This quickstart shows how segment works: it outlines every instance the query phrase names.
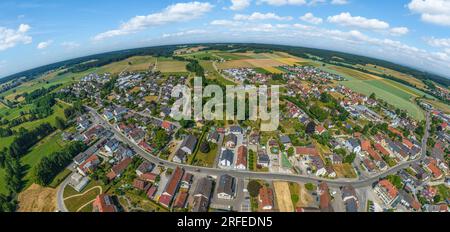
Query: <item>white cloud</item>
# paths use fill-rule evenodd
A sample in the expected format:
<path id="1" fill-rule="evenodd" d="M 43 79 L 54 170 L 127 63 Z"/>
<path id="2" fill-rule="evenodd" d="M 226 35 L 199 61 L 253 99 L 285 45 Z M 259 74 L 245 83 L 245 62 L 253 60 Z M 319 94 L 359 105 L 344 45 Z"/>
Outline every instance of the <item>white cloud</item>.
<path id="1" fill-rule="evenodd" d="M 409 33 L 409 29 L 405 27 L 394 27 L 396 28 L 391 28 L 390 30 L 390 34 L 395 36 L 399 36 L 404 35 L 408 33 Z"/>
<path id="2" fill-rule="evenodd" d="M 179 3 L 171 5 L 167 7 L 163 10 L 161 12 L 150 14 L 146 16 L 137 16 L 120 25 L 119 29 L 110 30 L 99 34 L 94 37 L 94 40 L 102 40 L 104 39 L 122 35 L 125 35 L 138 32 L 154 26 L 162 25 L 170 23 L 183 22 L 201 17 L 208 12 L 212 10 L 213 7 L 214 6 L 207 2 L 191 2 L 187 3 Z"/>
<path id="3" fill-rule="evenodd" d="M 323 21 L 323 19 L 318 17 L 316 17 L 311 13 L 307 13 L 299 18 L 301 19 L 301 20 L 306 22 L 309 23 L 314 24 L 318 25 L 316 24 L 321 24 Z"/>
<path id="4" fill-rule="evenodd" d="M 450 38 L 437 38 L 431 37 L 433 38 L 427 39 L 427 43 L 431 46 L 436 47 L 441 47 L 439 48 L 445 47 L 449 47 L 450 49 Z"/>
<path id="5" fill-rule="evenodd" d="M 333 5 L 345 5 L 349 3 L 348 0 L 332 0 L 331 3 Z"/>
<path id="6" fill-rule="evenodd" d="M 387 29 L 390 27 L 388 23 L 377 19 L 368 19 L 364 17 L 358 16 L 353 16 L 348 12 L 344 12 L 338 15 L 328 17 L 328 21 L 332 23 L 338 24 L 344 26 L 350 26 L 362 28 L 366 29 L 379 30 Z"/>
<path id="7" fill-rule="evenodd" d="M 446 26 L 450 26 L 450 0 L 412 0 L 407 6 L 411 11 L 417 13 L 421 15 L 421 20 L 430 23 Z"/>
<path id="8" fill-rule="evenodd" d="M 48 41 L 41 42 L 37 45 L 37 49 L 41 49 L 40 50 L 48 48 L 53 42 L 52 40 L 48 40 Z"/>
<path id="9" fill-rule="evenodd" d="M 248 7 L 249 5 L 250 7 L 251 0 L 231 0 L 232 6 L 230 6 L 230 9 L 233 10 L 237 11 L 238 10 L 242 10 Z"/>
<path id="10" fill-rule="evenodd" d="M 26 34 L 31 28 L 29 25 L 25 24 L 20 24 L 20 25 L 17 30 L 7 28 L 3 27 L 0 27 L 0 51 L 16 46 L 18 44 L 30 44 L 32 41 L 32 37 Z"/>
<path id="11" fill-rule="evenodd" d="M 238 14 L 234 16 L 234 20 L 240 21 L 247 20 L 253 21 L 256 20 L 277 20 L 281 21 L 286 20 L 286 21 L 294 19 L 292 17 L 288 16 L 285 17 L 277 15 L 273 13 L 266 13 L 254 12 L 254 13 L 250 15 Z"/>
<path id="12" fill-rule="evenodd" d="M 161 36 L 164 38 L 172 37 L 176 37 L 188 35 L 195 35 L 206 34 L 208 31 L 200 29 L 193 29 L 195 30 L 182 31 L 174 33 L 170 33 L 164 34 Z"/>
<path id="13" fill-rule="evenodd" d="M 66 42 L 62 42 L 61 45 L 62 46 L 67 50 L 72 50 L 77 48 L 80 47 L 80 44 L 72 41 L 64 41 Z"/>
<path id="14" fill-rule="evenodd" d="M 260 0 L 259 3 L 265 3 L 274 6 L 294 5 L 302 5 L 306 4 L 306 0 Z"/>
<path id="15" fill-rule="evenodd" d="M 210 24 L 214 26 L 218 26 L 231 27 L 238 26 L 242 24 L 241 22 L 229 20 L 213 20 Z"/>

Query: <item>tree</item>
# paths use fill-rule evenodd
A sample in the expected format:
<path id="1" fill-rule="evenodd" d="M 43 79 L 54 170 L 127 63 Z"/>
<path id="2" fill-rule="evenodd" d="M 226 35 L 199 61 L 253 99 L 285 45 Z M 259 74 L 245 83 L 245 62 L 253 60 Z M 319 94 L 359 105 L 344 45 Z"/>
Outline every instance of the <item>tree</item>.
<path id="1" fill-rule="evenodd" d="M 315 187 L 313 183 L 307 183 L 306 182 L 305 187 L 308 191 L 313 191 Z"/>
<path id="2" fill-rule="evenodd" d="M 294 147 L 290 147 L 287 151 L 288 156 L 291 157 L 294 155 Z"/>
<path id="3" fill-rule="evenodd" d="M 312 121 L 308 123 L 306 127 L 306 130 L 305 130 L 307 134 L 311 134 L 310 135 L 315 133 L 315 130 L 316 124 Z"/>
<path id="4" fill-rule="evenodd" d="M 255 180 L 250 180 L 252 181 L 249 181 L 247 188 L 249 192 L 249 195 L 252 197 L 257 197 L 259 195 L 259 191 L 262 187 L 262 186 L 259 182 Z"/>
<path id="5" fill-rule="evenodd" d="M 210 152 L 210 146 L 208 142 L 206 141 L 205 141 L 201 144 L 200 149 L 200 151 L 205 154 Z"/>
<path id="6" fill-rule="evenodd" d="M 373 93 L 368 97 L 371 99 L 375 100 L 376 98 L 376 97 L 375 93 Z"/>
<path id="7" fill-rule="evenodd" d="M 56 128 L 61 129 L 59 130 L 64 130 L 66 128 L 66 124 L 65 120 L 59 117 L 56 117 L 55 120 L 55 124 Z"/>

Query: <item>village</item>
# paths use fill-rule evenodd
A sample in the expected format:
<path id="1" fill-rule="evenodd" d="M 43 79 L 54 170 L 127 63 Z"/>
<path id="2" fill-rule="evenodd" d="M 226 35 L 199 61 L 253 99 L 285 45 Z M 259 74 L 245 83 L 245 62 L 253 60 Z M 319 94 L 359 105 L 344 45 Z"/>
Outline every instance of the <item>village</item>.
<path id="1" fill-rule="evenodd" d="M 343 77 L 310 67 L 282 66 L 290 74 L 276 75 L 277 81 L 285 81 L 281 105 L 282 113 L 279 130 L 272 132 L 260 132 L 256 124 L 248 121 L 221 122 L 172 121 L 171 116 L 171 106 L 176 99 L 171 97 L 172 90 L 176 85 L 188 82 L 188 76 L 164 76 L 157 72 L 148 71 L 140 73 L 124 72 L 117 76 L 90 74 L 75 84 L 60 91 L 84 99 L 86 112 L 76 118 L 77 131 L 63 134 L 65 140 L 83 141 L 90 148 L 76 156 L 71 167 L 73 172 L 68 179 L 66 188 L 72 188 L 77 192 L 82 192 L 90 182 L 99 182 L 108 187 L 108 192 L 99 194 L 92 203 L 92 210 L 100 212 L 133 211 L 238 211 L 242 212 L 271 211 L 295 212 L 316 211 L 341 211 L 345 212 L 368 211 L 448 211 L 448 199 L 449 170 L 448 163 L 450 116 L 434 109 L 428 109 L 430 113 L 426 122 L 418 122 L 409 117 L 406 113 L 378 100 L 375 95 L 367 96 L 354 92 L 335 81 L 344 81 Z M 268 83 L 275 76 L 258 73 L 250 68 L 223 70 L 226 75 L 241 83 Z M 286 181 L 271 181 L 270 174 L 277 174 L 286 177 Z M 431 142 L 423 143 L 422 139 L 428 135 L 427 126 L 432 127 Z M 138 203 L 147 202 L 147 208 Z"/>

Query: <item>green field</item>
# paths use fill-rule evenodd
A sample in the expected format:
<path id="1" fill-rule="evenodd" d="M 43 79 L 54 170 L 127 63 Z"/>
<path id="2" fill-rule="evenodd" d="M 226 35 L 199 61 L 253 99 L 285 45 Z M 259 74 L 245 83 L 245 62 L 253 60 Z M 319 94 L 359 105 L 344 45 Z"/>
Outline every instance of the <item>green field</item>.
<path id="1" fill-rule="evenodd" d="M 407 111 L 411 117 L 419 121 L 425 119 L 424 113 L 420 107 L 414 103 L 414 98 L 422 96 L 426 93 L 421 94 L 422 92 L 405 85 L 388 80 L 379 78 L 371 78 L 371 75 L 364 75 L 360 72 L 348 72 L 347 74 L 328 68 L 321 68 L 326 71 L 339 74 L 345 77 L 348 81 L 343 81 L 339 83 L 355 91 L 368 96 L 375 92 L 376 97 L 381 99 L 398 108 Z M 357 73 L 357 76 L 352 75 L 352 73 Z"/>
<path id="2" fill-rule="evenodd" d="M 186 67 L 187 62 L 171 60 L 166 60 L 160 61 L 160 59 L 158 57 L 157 70 L 163 73 L 176 73 L 187 72 Z"/>
<path id="3" fill-rule="evenodd" d="M 219 73 L 214 69 L 213 62 L 211 61 L 199 61 L 200 65 L 203 67 L 206 72 L 208 76 L 206 77 L 209 79 L 216 79 L 220 83 L 224 85 L 234 85 L 235 83 L 230 80 L 226 79 Z"/>
<path id="4" fill-rule="evenodd" d="M 51 73 L 40 77 L 25 83 L 24 83 L 17 87 L 0 94 L 0 96 L 4 96 L 7 100 L 14 100 L 15 96 L 23 93 L 28 92 L 28 93 L 41 88 L 47 88 L 54 85 L 62 84 L 61 88 L 77 81 L 87 74 L 91 73 L 97 69 L 93 68 L 79 73 L 69 73 L 63 74 L 58 76 L 56 72 Z M 59 88 L 55 90 L 54 91 L 58 90 Z"/>
<path id="5" fill-rule="evenodd" d="M 27 172 L 23 180 L 26 181 L 26 186 L 25 188 L 32 184 L 32 172 L 35 165 L 43 158 L 48 156 L 53 153 L 61 150 L 65 146 L 65 142 L 61 138 L 61 132 L 57 132 L 42 140 L 36 145 L 30 149 L 30 152 L 21 158 L 22 165 L 24 165 Z"/>
<path id="6" fill-rule="evenodd" d="M 53 114 L 48 117 L 41 119 L 21 124 L 13 128 L 14 129 L 16 130 L 22 127 L 23 128 L 28 129 L 32 129 L 44 123 L 49 123 L 53 126 L 55 126 L 56 117 L 61 117 L 59 118 L 65 119 L 64 113 L 64 109 L 68 108 L 70 106 L 64 103 L 59 102 L 52 107 L 53 111 L 54 110 Z"/>

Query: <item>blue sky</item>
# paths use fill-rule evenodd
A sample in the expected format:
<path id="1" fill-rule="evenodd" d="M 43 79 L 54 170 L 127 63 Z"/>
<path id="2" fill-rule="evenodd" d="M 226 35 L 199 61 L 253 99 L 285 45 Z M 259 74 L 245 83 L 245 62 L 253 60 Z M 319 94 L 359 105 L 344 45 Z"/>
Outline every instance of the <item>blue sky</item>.
<path id="1" fill-rule="evenodd" d="M 170 0 L 164 1 L 142 0 L 113 1 L 109 0 L 1 0 L 0 5 L 0 77 L 42 65 L 71 58 L 107 51 L 154 45 L 199 42 L 256 42 L 295 45 L 329 49 L 376 57 L 430 71 L 450 77 L 450 0 L 274 0 Z"/>

